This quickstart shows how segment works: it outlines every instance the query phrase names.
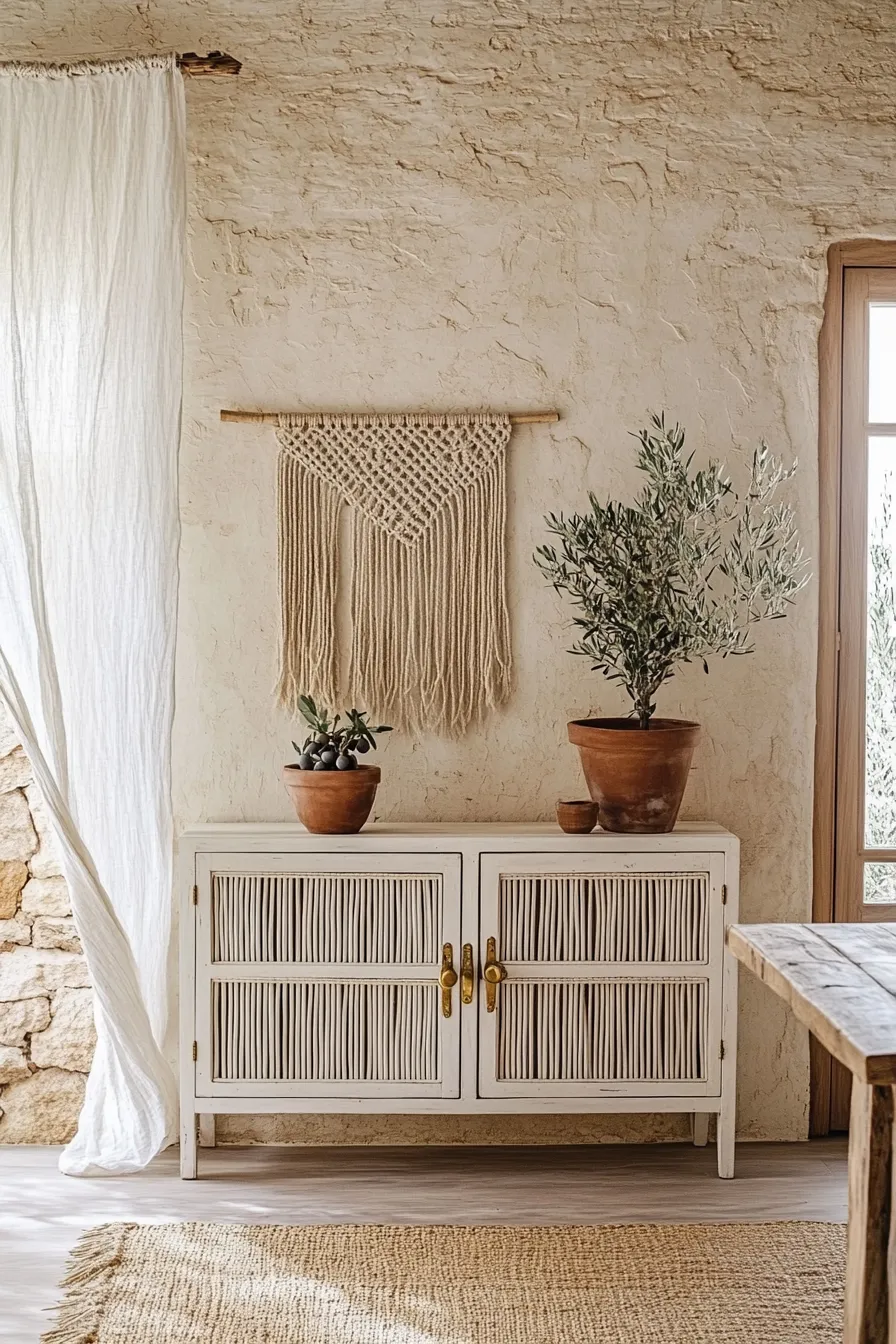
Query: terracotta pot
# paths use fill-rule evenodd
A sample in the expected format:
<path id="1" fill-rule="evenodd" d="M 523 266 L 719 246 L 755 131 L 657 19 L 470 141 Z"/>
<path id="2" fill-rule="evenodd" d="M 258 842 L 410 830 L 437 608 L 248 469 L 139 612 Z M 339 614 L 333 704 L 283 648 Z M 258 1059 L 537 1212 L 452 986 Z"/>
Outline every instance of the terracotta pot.
<path id="1" fill-rule="evenodd" d="M 379 766 L 358 766 L 354 770 L 302 771 L 297 765 L 283 767 L 283 778 L 293 803 L 298 818 L 308 831 L 317 834 L 355 834 L 361 830 L 368 818 L 373 805 L 381 774 Z"/>
<path id="2" fill-rule="evenodd" d="M 556 813 L 558 824 L 563 831 L 570 834 L 587 834 L 592 832 L 597 822 L 598 814 L 597 804 L 590 800 L 558 800 L 556 807 Z"/>
<path id="3" fill-rule="evenodd" d="M 592 719 L 568 723 L 568 738 L 578 749 L 589 792 L 597 804 L 600 827 L 608 831 L 628 833 L 661 833 L 673 830 L 679 811 L 700 729 L 698 724 L 681 720 L 652 719 L 648 730 L 643 730 L 633 719 Z"/>

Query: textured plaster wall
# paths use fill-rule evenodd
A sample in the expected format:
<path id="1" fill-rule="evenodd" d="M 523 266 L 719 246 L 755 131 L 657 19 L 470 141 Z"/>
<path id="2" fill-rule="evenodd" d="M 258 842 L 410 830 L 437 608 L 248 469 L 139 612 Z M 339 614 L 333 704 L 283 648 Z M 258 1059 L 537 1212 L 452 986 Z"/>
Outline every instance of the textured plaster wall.
<path id="1" fill-rule="evenodd" d="M 545 510 L 576 508 L 587 487 L 626 495 L 634 486 L 630 431 L 655 407 L 683 420 L 698 454 L 722 453 L 738 476 L 759 437 L 803 465 L 794 492 L 809 551 L 816 552 L 816 353 L 828 244 L 837 238 L 896 234 L 896 46 L 891 5 L 852 0 L 671 3 L 667 0 L 339 0 L 292 6 L 267 0 L 11 3 L 0 20 L 6 55 L 45 59 L 163 49 L 229 49 L 246 63 L 240 79 L 188 84 L 191 236 L 182 486 L 183 536 L 175 797 L 179 820 L 286 818 L 290 812 L 278 777 L 291 729 L 272 704 L 277 635 L 273 435 L 261 426 L 220 425 L 220 406 L 359 409 L 559 408 L 561 424 L 516 432 L 510 455 L 510 558 L 517 683 L 512 703 L 461 744 L 395 738 L 384 752 L 380 818 L 428 820 L 548 818 L 557 795 L 582 792 L 563 726 L 570 715 L 619 712 L 621 699 L 566 653 L 565 611 L 529 563 Z M 749 921 L 809 916 L 816 595 L 813 587 L 792 619 L 761 632 L 754 657 L 683 673 L 663 695 L 662 710 L 700 719 L 705 728 L 685 812 L 726 823 L 743 838 L 743 917 Z M 739 1129 L 744 1137 L 799 1138 L 807 1133 L 807 1043 L 772 997 L 750 982 L 742 987 Z M 359 1141 L 680 1135 L 680 1121 L 506 1119 L 468 1121 L 324 1120 L 227 1126 L 224 1133 Z"/>

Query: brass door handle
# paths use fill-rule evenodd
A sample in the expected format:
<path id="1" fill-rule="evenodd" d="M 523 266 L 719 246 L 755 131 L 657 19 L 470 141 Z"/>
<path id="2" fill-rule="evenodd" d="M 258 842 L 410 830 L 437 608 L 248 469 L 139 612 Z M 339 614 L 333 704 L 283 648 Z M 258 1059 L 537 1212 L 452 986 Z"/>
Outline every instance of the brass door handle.
<path id="1" fill-rule="evenodd" d="M 497 959 L 495 938 L 491 937 L 487 940 L 486 959 L 482 972 L 483 977 L 486 983 L 486 1003 L 487 1011 L 491 1013 L 496 1010 L 496 996 L 497 986 L 507 978 L 507 971 L 503 964 Z"/>
<path id="2" fill-rule="evenodd" d="M 474 986 L 474 975 L 473 952 L 472 944 L 464 943 L 462 950 L 461 987 L 461 1000 L 463 1004 L 470 1004 L 473 998 Z"/>
<path id="3" fill-rule="evenodd" d="M 447 1018 L 451 1016 L 452 1011 L 451 992 L 458 982 L 458 975 L 453 965 L 453 949 L 451 943 L 447 943 L 443 945 L 442 963 L 439 978 L 442 994 L 442 1015 Z"/>

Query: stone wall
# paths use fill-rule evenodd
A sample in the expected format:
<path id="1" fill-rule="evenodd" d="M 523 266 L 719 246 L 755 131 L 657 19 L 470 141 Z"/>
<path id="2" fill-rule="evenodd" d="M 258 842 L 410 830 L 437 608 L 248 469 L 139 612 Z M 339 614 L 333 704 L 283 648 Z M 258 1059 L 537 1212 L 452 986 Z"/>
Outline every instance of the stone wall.
<path id="1" fill-rule="evenodd" d="M 62 1143 L 74 1134 L 95 1043 L 91 989 L 54 840 L 24 752 L 5 717 L 0 717 L 0 1143 Z"/>

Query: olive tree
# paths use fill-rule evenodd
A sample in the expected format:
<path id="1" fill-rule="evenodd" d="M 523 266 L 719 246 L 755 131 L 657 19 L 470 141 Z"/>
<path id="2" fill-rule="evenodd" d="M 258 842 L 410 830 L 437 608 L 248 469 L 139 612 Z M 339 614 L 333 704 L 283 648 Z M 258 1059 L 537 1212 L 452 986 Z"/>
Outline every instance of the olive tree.
<path id="1" fill-rule="evenodd" d="M 637 465 L 647 479 L 633 504 L 602 502 L 590 492 L 588 511 L 570 516 L 550 515 L 545 520 L 557 543 L 539 547 L 534 560 L 556 589 L 572 599 L 579 636 L 571 651 L 590 659 L 593 668 L 621 685 L 630 697 L 641 728 L 648 729 L 658 690 L 682 663 L 701 660 L 707 672 L 709 655 L 742 655 L 752 651 L 751 628 L 761 620 L 781 618 L 809 578 L 791 507 L 773 498 L 797 466 L 785 468 L 763 444 L 754 452 L 748 491 L 737 494 L 724 467 L 715 460 L 699 470 L 685 453 L 685 431 L 678 425 L 668 427 L 663 416 L 651 416 L 650 426 L 639 431 Z"/>

